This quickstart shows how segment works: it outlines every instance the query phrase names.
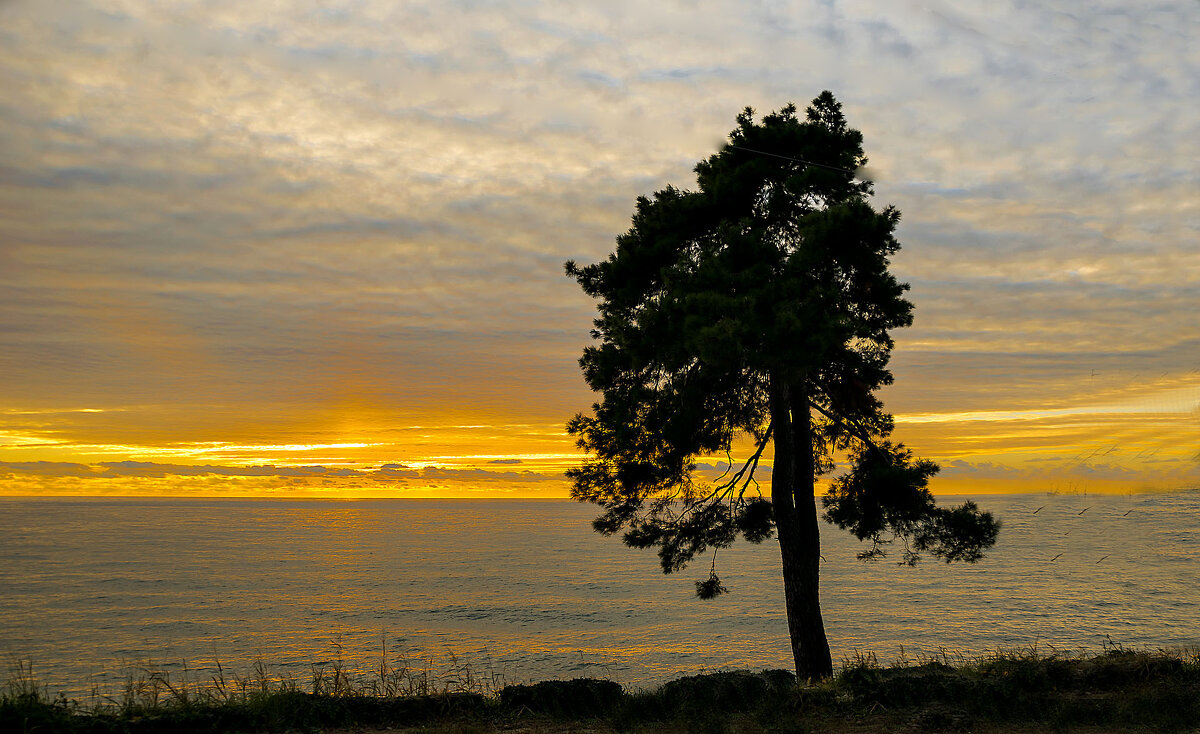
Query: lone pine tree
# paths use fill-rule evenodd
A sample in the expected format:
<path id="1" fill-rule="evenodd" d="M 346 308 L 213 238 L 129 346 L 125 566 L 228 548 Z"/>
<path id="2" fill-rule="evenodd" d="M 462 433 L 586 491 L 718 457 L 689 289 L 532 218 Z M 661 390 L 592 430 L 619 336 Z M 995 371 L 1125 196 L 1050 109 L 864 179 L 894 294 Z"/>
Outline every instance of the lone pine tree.
<path id="1" fill-rule="evenodd" d="M 820 541 L 814 483 L 842 458 L 849 468 L 832 480 L 823 501 L 825 519 L 870 544 L 859 558 L 882 558 L 892 542 L 901 542 L 903 563 L 914 564 L 925 551 L 948 561 L 975 562 L 995 541 L 1000 524 L 970 501 L 953 509 L 937 507 L 926 483 L 939 468 L 890 440 L 894 422 L 874 393 L 893 379 L 887 367 L 893 343 L 888 330 L 911 325 L 913 307 L 888 267 L 900 212 L 889 206 L 877 212 L 867 201 L 872 185 L 854 174 L 866 164 L 860 131 L 848 128 L 839 103 L 824 91 L 800 118 L 792 104 L 755 122 L 751 108 L 742 111 L 726 145 L 696 166 L 697 191 L 667 188 L 637 200 L 631 226 L 605 261 L 583 267 L 568 261 L 565 271 L 599 302 L 593 338 L 580 360 L 585 380 L 601 397 L 590 415 L 576 415 L 567 426 L 589 457 L 570 472 L 573 498 L 602 507 L 593 528 L 636 547 L 657 547 L 664 573 L 680 570 L 699 553 L 728 546 L 739 536 L 757 544 L 777 534 L 781 552 L 787 617 L 797 674 L 802 678 L 827 677 L 833 669 L 819 604 Z M 725 453 L 746 445 L 747 456 L 714 481 L 695 477 L 696 457 Z M 714 565 L 707 579 L 697 582 L 697 594 L 707 599 L 725 592 Z M 763 497 L 754 475 L 771 449 L 770 499 Z"/>

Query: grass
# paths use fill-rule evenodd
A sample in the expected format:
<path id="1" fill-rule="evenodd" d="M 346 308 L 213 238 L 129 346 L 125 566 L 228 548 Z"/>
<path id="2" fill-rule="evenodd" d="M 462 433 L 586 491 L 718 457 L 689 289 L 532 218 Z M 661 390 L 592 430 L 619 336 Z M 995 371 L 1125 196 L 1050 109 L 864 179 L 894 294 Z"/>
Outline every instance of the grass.
<path id="1" fill-rule="evenodd" d="M 86 702 L 51 696 L 34 678 L 29 662 L 16 661 L 0 697 L 0 732 L 289 732 L 377 730 L 456 733 L 512 731 L 549 732 L 805 732 L 964 731 L 997 732 L 1200 731 L 1200 652 L 1140 652 L 1112 646 L 1097 656 L 1067 656 L 1030 649 L 971 658 L 949 652 L 883 666 L 869 653 L 845 661 L 831 680 L 799 684 L 789 671 L 729 671 L 679 678 L 648 691 L 625 691 L 614 681 L 583 679 L 500 686 L 497 677 L 475 674 L 455 659 L 447 676 L 384 661 L 371 674 L 351 674 L 339 660 L 314 667 L 307 681 L 271 675 L 262 663 L 243 676 L 221 669 L 203 679 L 185 673 L 175 680 L 155 669 L 132 672 L 116 695 L 95 694 Z"/>

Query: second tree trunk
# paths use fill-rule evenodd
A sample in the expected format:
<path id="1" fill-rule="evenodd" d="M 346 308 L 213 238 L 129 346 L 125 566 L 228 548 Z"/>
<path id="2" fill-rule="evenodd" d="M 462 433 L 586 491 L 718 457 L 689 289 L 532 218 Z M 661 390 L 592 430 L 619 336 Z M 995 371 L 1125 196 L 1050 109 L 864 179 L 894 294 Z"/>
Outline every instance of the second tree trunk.
<path id="1" fill-rule="evenodd" d="M 802 386 L 773 382 L 771 388 L 771 411 L 775 434 L 774 443 L 775 451 L 771 494 L 780 546 L 788 625 L 797 676 L 802 680 L 827 678 L 832 675 L 832 662 L 820 608 L 819 586 L 820 542 L 814 490 L 812 428 L 807 396 Z"/>

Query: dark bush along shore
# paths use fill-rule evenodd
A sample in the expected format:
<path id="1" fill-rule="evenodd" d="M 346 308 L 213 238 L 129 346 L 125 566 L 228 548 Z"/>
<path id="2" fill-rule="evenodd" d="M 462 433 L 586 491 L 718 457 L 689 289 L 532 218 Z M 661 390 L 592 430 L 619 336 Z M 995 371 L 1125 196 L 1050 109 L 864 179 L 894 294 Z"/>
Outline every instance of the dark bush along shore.
<path id="1" fill-rule="evenodd" d="M 435 690 L 428 678 L 384 667 L 375 678 L 354 679 L 341 668 L 317 670 L 307 691 L 294 681 L 275 681 L 262 674 L 247 678 L 216 676 L 203 685 L 176 685 L 159 674 L 130 682 L 121 696 L 94 696 L 92 705 L 51 696 L 32 679 L 27 665 L 18 664 L 0 698 L 0 732 L 434 732 L 894 732 L 1021 732 L 1102 731 L 1200 732 L 1200 651 L 1147 653 L 1115 648 L 1093 657 L 1070 657 L 1029 652 L 996 654 L 971 660 L 949 655 L 883 667 L 870 654 L 846 662 L 832 680 L 799 683 L 785 670 L 719 672 L 682 678 L 648 691 L 625 691 L 618 683 L 590 678 L 490 688 L 484 678 L 466 676 Z"/>

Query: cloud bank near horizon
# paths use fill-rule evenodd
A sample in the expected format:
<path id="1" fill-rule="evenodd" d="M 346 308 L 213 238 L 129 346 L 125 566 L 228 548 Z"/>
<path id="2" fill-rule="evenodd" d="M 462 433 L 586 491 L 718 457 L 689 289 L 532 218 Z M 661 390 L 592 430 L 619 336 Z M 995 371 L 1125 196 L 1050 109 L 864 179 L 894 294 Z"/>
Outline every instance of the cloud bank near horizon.
<path id="1" fill-rule="evenodd" d="M 228 496 L 325 497 L 565 497 L 569 484 L 561 469 L 551 466 L 538 466 L 532 469 L 495 469 L 467 466 L 411 466 L 396 463 L 358 468 L 317 465 L 288 466 L 258 465 L 174 464 L 129 460 L 92 463 L 41 461 L 19 462 L 0 461 L 1 496 L 48 495 Z M 1067 459 L 1049 459 L 1033 471 L 1049 491 L 1079 491 L 1089 486 L 1095 491 L 1160 491 L 1186 488 L 1171 482 L 1183 475 L 1200 482 L 1200 458 L 1158 457 L 1142 452 L 1131 466 L 1128 455 L 1109 452 Z M 1014 491 L 1013 482 L 1028 478 L 1030 470 L 993 462 L 956 459 L 943 464 L 941 473 L 952 478 L 949 483 L 935 482 L 935 494 L 982 494 Z M 727 477 L 728 461 L 700 461 L 693 475 L 703 483 Z M 769 496 L 771 465 L 760 465 L 745 491 Z M 489 465 L 511 466 L 508 460 L 492 460 Z"/>

